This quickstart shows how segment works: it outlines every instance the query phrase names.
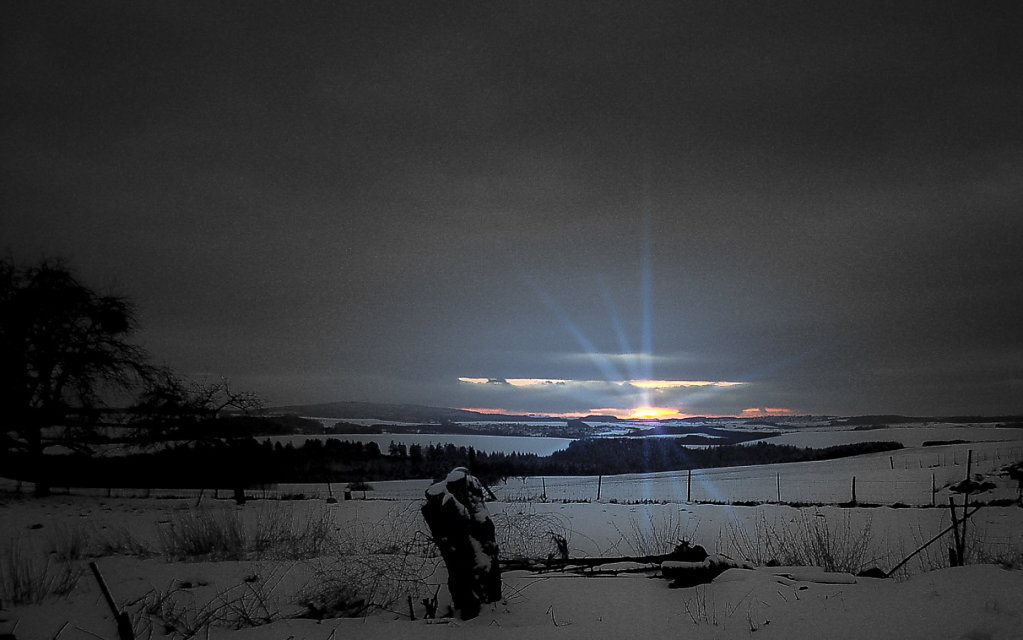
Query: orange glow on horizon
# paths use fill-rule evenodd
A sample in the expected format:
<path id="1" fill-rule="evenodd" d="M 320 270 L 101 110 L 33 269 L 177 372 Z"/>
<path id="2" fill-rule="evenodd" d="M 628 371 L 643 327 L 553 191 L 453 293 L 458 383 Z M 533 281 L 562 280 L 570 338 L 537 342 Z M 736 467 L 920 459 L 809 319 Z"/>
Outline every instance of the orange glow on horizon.
<path id="1" fill-rule="evenodd" d="M 750 408 L 744 409 L 739 416 L 745 418 L 750 417 L 781 416 L 788 416 L 797 415 L 797 412 L 791 409 L 784 408 L 759 407 L 761 408 Z"/>
<path id="2" fill-rule="evenodd" d="M 677 418 L 685 417 L 680 412 L 674 409 L 655 407 L 640 407 L 633 410 L 631 414 L 625 417 L 629 419 L 642 420 L 653 420 Z"/>
<path id="3" fill-rule="evenodd" d="M 676 409 L 644 406 L 632 409 L 613 408 L 611 407 L 591 409 L 587 411 L 561 412 L 528 412 L 498 408 L 484 408 L 462 407 L 458 409 L 485 414 L 498 414 L 546 417 L 557 419 L 581 418 L 592 415 L 599 416 L 609 416 L 624 420 L 673 420 L 697 417 L 717 418 L 734 417 L 736 415 L 712 414 L 695 414 L 683 413 Z M 800 415 L 797 411 L 787 408 L 763 407 L 745 409 L 736 417 L 743 418 L 748 418 L 774 416 L 789 416 Z"/>

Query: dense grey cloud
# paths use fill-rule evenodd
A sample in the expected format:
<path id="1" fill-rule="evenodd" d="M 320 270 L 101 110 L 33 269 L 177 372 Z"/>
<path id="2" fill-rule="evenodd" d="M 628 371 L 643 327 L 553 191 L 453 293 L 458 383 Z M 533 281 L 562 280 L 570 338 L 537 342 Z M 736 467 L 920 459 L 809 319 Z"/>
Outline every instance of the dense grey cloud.
<path id="1" fill-rule="evenodd" d="M 103 3 L 8 3 L 2 10 L 0 247 L 21 261 L 66 254 L 90 282 L 127 292 L 142 306 L 142 341 L 158 358 L 194 375 L 223 374 L 281 404 L 352 399 L 543 412 L 631 409 L 638 400 L 619 382 L 645 379 L 742 382 L 728 387 L 666 389 L 646 399 L 688 413 L 736 414 L 755 407 L 819 413 L 998 413 L 1022 411 L 1023 355 L 1018 309 L 1023 308 L 1023 83 L 1023 11 L 1017 3 L 507 3 Z M 553 387 L 466 384 L 458 378 L 603 380 L 603 391 L 581 383 Z"/>

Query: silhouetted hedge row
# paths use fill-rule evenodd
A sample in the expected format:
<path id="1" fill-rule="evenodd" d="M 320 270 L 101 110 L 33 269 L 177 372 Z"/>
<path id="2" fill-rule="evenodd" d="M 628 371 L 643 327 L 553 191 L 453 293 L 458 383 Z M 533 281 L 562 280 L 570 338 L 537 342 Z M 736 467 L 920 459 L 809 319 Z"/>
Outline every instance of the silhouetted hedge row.
<path id="1" fill-rule="evenodd" d="M 44 474 L 53 486 L 200 488 L 205 487 L 253 486 L 262 484 L 340 482 L 442 477 L 455 466 L 468 466 L 476 475 L 489 480 L 518 476 L 605 475 L 822 460 L 902 448 L 896 442 L 870 442 L 816 449 L 766 443 L 718 446 L 692 450 L 671 439 L 599 439 L 576 440 L 566 449 L 545 457 L 518 453 L 489 453 L 452 445 L 392 445 L 385 455 L 376 444 L 333 440 L 310 440 L 300 447 L 250 439 L 176 446 L 152 453 L 113 457 L 94 457 L 72 454 L 45 456 L 42 461 L 17 454 L 0 455 L 0 466 L 4 476 L 30 481 Z"/>

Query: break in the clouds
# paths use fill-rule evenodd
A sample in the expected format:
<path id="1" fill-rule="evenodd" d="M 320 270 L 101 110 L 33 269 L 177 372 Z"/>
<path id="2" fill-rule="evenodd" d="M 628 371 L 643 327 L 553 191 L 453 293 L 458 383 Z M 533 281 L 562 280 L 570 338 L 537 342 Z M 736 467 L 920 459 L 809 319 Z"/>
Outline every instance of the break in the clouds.
<path id="1" fill-rule="evenodd" d="M 521 412 L 523 407 L 537 406 L 558 407 L 552 413 L 563 415 L 582 415 L 597 414 L 621 417 L 679 417 L 708 414 L 699 410 L 720 405 L 708 401 L 745 383 L 726 381 L 670 380 L 575 380 L 535 378 L 531 379 L 517 379 L 460 377 L 459 382 L 468 388 L 477 401 L 471 407 L 484 407 L 497 412 L 493 407 L 514 407 Z M 733 396 L 728 402 L 732 404 L 737 400 Z"/>
<path id="2" fill-rule="evenodd" d="M 1023 333 L 1019 329 L 1023 274 L 1023 6 L 1019 3 L 620 2 L 496 3 L 343 2 L 235 3 L 13 2 L 0 5 L 0 173 L 0 250 L 22 262 L 65 255 L 88 282 L 132 297 L 139 304 L 142 346 L 184 374 L 223 374 L 275 405 L 348 399 L 564 413 L 647 405 L 714 415 L 781 409 L 811 413 L 1001 414 L 1023 411 Z M 648 389 L 603 380 L 742 381 L 741 385 Z M 537 386 L 461 384 L 464 376 L 567 381 Z"/>

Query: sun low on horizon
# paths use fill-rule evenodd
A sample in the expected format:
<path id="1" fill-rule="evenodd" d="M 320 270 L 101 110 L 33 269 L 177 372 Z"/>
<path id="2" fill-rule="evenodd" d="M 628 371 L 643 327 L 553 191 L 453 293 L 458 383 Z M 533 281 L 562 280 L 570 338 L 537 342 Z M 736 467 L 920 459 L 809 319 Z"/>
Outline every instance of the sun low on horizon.
<path id="1" fill-rule="evenodd" d="M 631 420 L 656 420 L 678 418 L 686 417 L 675 409 L 659 407 L 644 406 L 633 409 L 631 413 L 624 417 Z"/>
<path id="2" fill-rule="evenodd" d="M 694 409 L 693 401 L 705 403 L 708 398 L 730 393 L 747 386 L 749 382 L 699 379 L 654 379 L 650 378 L 598 379 L 470 377 L 458 377 L 458 383 L 483 401 L 459 406 L 479 413 L 544 415 L 553 418 L 582 418 L 588 416 L 611 416 L 618 419 L 642 421 L 676 420 L 701 416 L 724 416 L 720 410 Z M 741 411 L 745 418 L 766 411 L 745 404 L 728 415 L 736 415 Z M 771 411 L 790 413 L 785 408 Z"/>

